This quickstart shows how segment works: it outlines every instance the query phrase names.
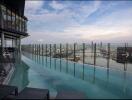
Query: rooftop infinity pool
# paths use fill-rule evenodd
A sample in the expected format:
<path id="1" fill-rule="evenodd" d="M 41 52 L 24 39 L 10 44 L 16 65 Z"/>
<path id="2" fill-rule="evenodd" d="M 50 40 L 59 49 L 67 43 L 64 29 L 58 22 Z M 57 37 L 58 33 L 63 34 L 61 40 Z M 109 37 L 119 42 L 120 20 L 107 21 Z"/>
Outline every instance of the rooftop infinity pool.
<path id="1" fill-rule="evenodd" d="M 105 68 L 96 66 L 97 67 L 94 67 L 90 65 L 81 64 L 69 61 L 68 62 L 65 60 L 61 59 L 38 56 L 33 55 L 29 57 L 31 58 L 30 60 L 28 57 L 24 56 L 21 57 L 21 61 L 16 63 L 15 66 L 15 71 L 9 83 L 10 85 L 14 85 L 18 86 L 20 92 L 25 86 L 31 87 L 49 89 L 51 98 L 54 98 L 59 91 L 75 91 L 80 92 L 86 95 L 86 98 L 93 99 L 102 99 L 106 98 L 111 99 L 111 98 L 118 99 L 123 98 L 121 99 L 128 98 L 132 98 L 132 73 L 121 71 L 109 69 L 109 70 Z"/>

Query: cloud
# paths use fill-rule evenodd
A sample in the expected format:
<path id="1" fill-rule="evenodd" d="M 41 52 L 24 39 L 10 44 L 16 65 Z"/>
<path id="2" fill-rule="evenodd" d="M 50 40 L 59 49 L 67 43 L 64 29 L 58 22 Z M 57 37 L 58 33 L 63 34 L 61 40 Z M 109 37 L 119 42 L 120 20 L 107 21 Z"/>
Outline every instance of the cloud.
<path id="1" fill-rule="evenodd" d="M 94 22 L 94 24 L 106 26 L 119 26 L 119 27 L 123 25 L 126 26 L 131 26 L 132 24 L 132 20 L 130 20 L 132 15 L 132 8 L 129 8 L 125 9 L 120 9 L 112 12 L 99 18 L 99 20 Z"/>
<path id="2" fill-rule="evenodd" d="M 39 11 L 42 9 L 44 2 L 44 1 L 26 1 L 25 6 L 25 15 L 34 14 L 38 13 L 36 12 Z"/>
<path id="3" fill-rule="evenodd" d="M 101 1 L 97 1 L 99 0 L 95 1 L 94 1 L 88 5 L 87 3 L 85 4 L 79 4 L 81 5 L 77 7 L 79 8 L 75 9 L 75 12 L 74 9 L 72 14 L 74 15 L 72 15 L 74 19 L 78 21 L 80 23 L 84 23 L 87 18 L 94 13 L 99 9 L 101 5 Z"/>
<path id="4" fill-rule="evenodd" d="M 76 41 L 77 39 L 79 40 L 83 40 L 88 41 L 86 40 L 95 41 L 111 42 L 119 41 L 117 42 L 125 41 L 129 42 L 131 41 L 132 43 L 132 40 L 128 39 L 131 37 L 132 37 L 132 33 L 131 35 L 132 31 L 131 27 L 132 25 L 132 21 L 126 21 L 126 22 L 125 24 L 123 20 L 122 22 L 118 23 L 116 22 L 115 24 L 109 25 L 108 26 L 104 24 L 105 25 L 101 24 L 85 25 L 81 25 L 65 29 L 64 31 L 64 35 L 65 34 L 68 36 L 70 36 L 72 32 L 72 37 L 73 35 L 75 39 L 76 37 Z"/>
<path id="5" fill-rule="evenodd" d="M 60 10 L 65 8 L 65 6 L 57 1 L 53 0 L 49 5 L 54 9 L 56 10 Z"/>
<path id="6" fill-rule="evenodd" d="M 78 15 L 78 13 L 74 10 L 75 9 L 70 7 L 74 6 L 73 7 L 76 5 L 74 3 L 72 4 L 67 3 L 66 5 L 62 4 L 65 2 L 62 3 L 55 1 L 50 2 L 49 6 L 51 6 L 55 9 L 57 10 L 64 9 L 59 13 L 58 13 L 55 11 L 49 11 L 43 7 L 43 6 L 45 2 L 39 1 L 27 1 L 26 4 L 26 14 L 29 19 L 29 31 L 32 30 L 36 30 L 36 32 L 38 31 L 34 28 L 37 27 L 41 30 L 42 29 L 46 29 L 43 27 L 46 27 L 45 24 L 51 28 L 51 30 L 57 28 L 55 29 L 57 30 L 61 30 L 63 28 L 75 26 L 79 24 L 80 24 L 78 20 L 73 19 L 73 15 L 74 17 L 78 16 L 76 15 L 81 16 L 76 18 L 82 22 L 83 21 L 85 21 L 85 17 L 80 18 L 82 16 L 86 16 L 84 15 L 88 16 L 87 12 L 90 16 L 90 13 L 94 12 L 98 7 L 97 7 L 100 3 L 97 1 L 96 0 L 93 4 L 93 8 L 92 10 L 92 6 L 88 7 L 85 5 L 86 6 L 81 5 L 79 6 L 83 8 L 81 9 L 80 11 L 78 6 L 78 9 L 80 14 Z M 88 10 L 85 9 L 89 8 L 88 9 Z M 40 12 L 42 13 L 37 13 Z M 53 28 L 54 26 L 55 28 Z"/>
<path id="7" fill-rule="evenodd" d="M 110 42 L 117 41 L 119 42 L 124 41 L 128 41 L 127 39 L 131 37 L 132 36 L 131 32 L 132 32 L 131 26 L 113 26 L 109 27 L 107 26 L 91 25 L 77 25 L 79 26 L 75 26 L 69 27 L 65 29 L 61 32 L 57 31 L 43 30 L 41 30 L 37 32 L 32 32 L 33 36 L 30 36 L 36 41 L 43 38 L 44 41 L 42 42 L 48 43 L 52 43 L 56 42 L 56 43 L 60 42 L 58 43 L 67 42 L 78 42 L 76 41 L 80 42 L 85 41 L 83 42 L 90 41 L 97 41 Z M 129 40 L 130 42 L 130 39 Z"/>
<path id="8" fill-rule="evenodd" d="M 104 1 L 93 1 L 89 2 L 83 1 L 79 3 L 72 2 L 68 1 L 66 1 L 70 3 L 63 4 L 66 2 L 53 1 L 49 1 L 51 2 L 47 3 L 44 1 L 27 1 L 26 4 L 26 14 L 29 19 L 28 28 L 28 32 L 31 36 L 30 37 L 23 40 L 27 43 L 27 41 L 33 42 L 38 42 L 42 41 L 46 43 L 64 42 L 89 41 L 111 41 L 128 41 L 126 40 L 132 41 L 129 37 L 132 37 L 131 31 L 132 33 L 131 25 L 132 27 L 132 22 L 131 18 L 132 14 L 132 8 L 127 7 L 127 8 L 121 6 L 122 9 L 113 8 L 113 6 L 108 6 L 110 7 L 104 6 L 102 8 L 102 2 Z M 92 22 L 92 24 L 87 21 L 91 15 L 94 16 Z M 56 10 L 53 10 L 49 9 L 49 7 L 51 7 Z M 117 5 L 117 1 L 116 3 L 115 7 Z M 58 11 L 60 12 L 58 14 L 57 10 Z M 46 5 L 46 7 L 43 6 Z M 106 8 L 106 9 L 103 8 L 107 7 Z M 112 10 L 115 9 L 117 10 Z M 85 24 L 83 23 L 86 22 Z"/>

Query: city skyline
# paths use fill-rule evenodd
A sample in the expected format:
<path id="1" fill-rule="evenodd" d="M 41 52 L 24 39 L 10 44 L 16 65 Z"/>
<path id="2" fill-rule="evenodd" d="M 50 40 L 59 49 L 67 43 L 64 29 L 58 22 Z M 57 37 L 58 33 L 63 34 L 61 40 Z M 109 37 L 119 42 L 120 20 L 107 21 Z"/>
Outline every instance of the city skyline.
<path id="1" fill-rule="evenodd" d="M 23 39 L 22 43 L 32 43 L 36 42 L 41 43 L 55 43 L 76 42 L 85 42 L 92 41 L 113 42 L 131 42 L 132 40 L 131 41 L 132 33 L 131 35 L 132 29 L 131 30 L 132 22 L 131 18 L 132 14 L 132 6 L 131 1 L 103 1 L 105 0 L 99 1 L 100 0 L 94 1 L 82 1 L 76 0 L 78 1 L 73 1 L 67 0 L 69 1 L 55 0 L 50 1 L 46 0 L 42 0 L 40 1 L 26 1 L 25 10 L 25 15 L 29 18 L 28 27 L 28 33 L 30 33 L 30 37 Z"/>

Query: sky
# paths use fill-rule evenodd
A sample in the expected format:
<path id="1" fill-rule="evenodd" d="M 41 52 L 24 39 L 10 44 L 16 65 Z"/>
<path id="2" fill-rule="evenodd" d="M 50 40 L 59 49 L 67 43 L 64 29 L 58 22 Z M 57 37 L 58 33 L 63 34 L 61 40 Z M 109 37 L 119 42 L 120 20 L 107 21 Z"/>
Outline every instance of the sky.
<path id="1" fill-rule="evenodd" d="M 119 1 L 120 0 L 114 1 L 115 0 L 110 1 L 100 0 L 102 1 L 97 0 L 95 1 L 89 0 L 91 1 L 83 0 L 80 1 L 78 0 L 37 0 L 35 1 L 27 0 L 25 4 L 25 15 L 28 19 L 28 32 L 30 36 L 22 40 L 22 43 L 63 43 L 84 42 L 88 42 L 92 41 L 97 42 L 106 42 L 106 43 L 110 42 L 115 43 L 120 42 L 124 43 L 125 42 L 132 42 L 132 1 L 128 0 L 128 1 L 123 0 Z"/>

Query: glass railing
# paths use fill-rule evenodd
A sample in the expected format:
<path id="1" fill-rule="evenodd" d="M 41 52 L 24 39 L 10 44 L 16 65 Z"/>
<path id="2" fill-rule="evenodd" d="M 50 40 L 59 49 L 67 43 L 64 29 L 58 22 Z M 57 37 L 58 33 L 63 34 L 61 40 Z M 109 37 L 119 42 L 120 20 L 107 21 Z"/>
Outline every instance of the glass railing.
<path id="1" fill-rule="evenodd" d="M 5 6 L 1 5 L 0 6 L 0 27 L 4 29 L 7 29 L 15 31 L 22 32 L 26 33 L 27 31 L 27 21 L 26 17 L 22 16 L 24 17 L 22 17 L 18 15 L 14 12 L 6 8 Z"/>
<path id="2" fill-rule="evenodd" d="M 36 44 L 22 45 L 22 51 L 25 52 L 29 53 L 32 55 L 42 56 L 50 58 L 55 58 L 73 62 L 80 63 L 87 65 L 93 65 L 91 66 L 96 67 L 98 66 L 103 67 L 109 69 L 114 69 L 126 71 L 132 71 L 132 45 L 127 43 L 122 44 L 116 43 L 107 43 L 109 44 L 103 43 L 92 43 L 94 42 L 87 44 L 89 43 L 77 44 L 78 43 L 70 44 Z"/>

